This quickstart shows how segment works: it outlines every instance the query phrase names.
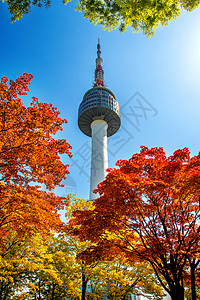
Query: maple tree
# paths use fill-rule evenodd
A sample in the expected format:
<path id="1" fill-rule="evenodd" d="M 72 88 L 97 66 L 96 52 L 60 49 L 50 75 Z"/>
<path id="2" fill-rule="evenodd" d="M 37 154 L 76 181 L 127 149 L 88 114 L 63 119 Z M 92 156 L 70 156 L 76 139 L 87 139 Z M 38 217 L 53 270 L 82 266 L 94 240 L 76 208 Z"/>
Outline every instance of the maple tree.
<path id="1" fill-rule="evenodd" d="M 70 150 L 71 146 L 63 139 L 55 139 L 53 136 L 60 130 L 62 130 L 62 125 L 68 121 L 59 117 L 59 111 L 50 104 L 39 102 L 37 98 L 33 97 L 30 106 L 25 107 L 18 96 L 27 95 L 28 87 L 33 77 L 31 74 L 24 73 L 24 74 L 8 84 L 8 79 L 4 76 L 0 82 L 0 248 L 6 251 L 5 238 L 9 237 L 9 232 L 14 230 L 17 238 L 32 234 L 39 231 L 44 234 L 48 234 L 50 230 L 57 229 L 62 223 L 56 210 L 64 208 L 64 198 L 56 196 L 51 190 L 58 186 L 68 173 L 67 165 L 63 164 L 60 158 L 61 153 L 71 156 Z M 46 185 L 47 191 L 41 191 L 41 184 Z"/>
<path id="2" fill-rule="evenodd" d="M 117 28 L 122 32 L 126 30 L 128 26 L 132 26 L 133 32 L 143 32 L 145 35 L 150 36 L 154 34 L 156 28 L 160 25 L 164 26 L 168 24 L 168 22 L 177 18 L 181 14 L 181 10 L 191 11 L 200 5 L 200 0 L 164 0 L 146 1 L 140 0 L 134 1 L 124 1 L 120 0 L 114 1 L 104 0 L 106 1 L 92 0 L 80 0 L 76 9 L 83 13 L 84 18 L 88 18 L 93 23 L 102 25 L 104 29 L 111 30 Z M 51 4 L 51 0 L 39 0 L 29 1 L 23 0 L 19 1 L 15 0 L 1 0 L 8 4 L 8 9 L 12 16 L 12 21 L 18 20 L 30 12 L 32 4 L 39 7 L 45 6 L 47 9 Z M 72 0 L 63 0 L 63 3 L 66 4 Z"/>
<path id="3" fill-rule="evenodd" d="M 30 237 L 28 236 L 18 239 L 15 231 L 10 232 L 9 236 L 6 238 L 7 246 L 7 251 L 0 251 L 0 299 L 50 299 L 54 300 L 75 299 L 111 299 L 124 299 L 127 294 L 132 293 L 149 294 L 154 295 L 154 299 L 161 300 L 162 290 L 155 278 L 151 267 L 145 263 L 138 263 L 131 266 L 124 260 L 105 261 L 97 263 L 85 264 L 84 261 L 76 259 L 77 254 L 86 249 L 90 242 L 82 242 L 78 239 L 67 235 L 53 234 L 46 240 L 41 234 L 36 234 Z M 70 216 L 74 208 L 85 209 L 94 207 L 92 201 L 88 202 L 83 199 L 72 197 L 73 201 L 67 208 L 67 216 Z"/>
<path id="4" fill-rule="evenodd" d="M 170 295 L 173 300 L 184 300 L 184 287 L 189 274 L 189 261 L 199 260 L 200 248 L 200 226 L 199 222 L 200 210 L 199 200 L 200 186 L 199 182 L 200 176 L 200 152 L 197 156 L 191 157 L 188 148 L 176 151 L 168 158 L 162 148 L 149 148 L 142 146 L 140 153 L 134 154 L 130 160 L 121 160 L 117 162 L 118 169 L 110 169 L 106 178 L 97 188 L 100 197 L 94 201 L 95 208 L 83 211 L 78 210 L 74 212 L 74 216 L 70 221 L 70 225 L 75 235 L 83 241 L 88 240 L 93 244 L 81 253 L 81 257 L 89 262 L 98 261 L 103 258 L 112 260 L 116 257 L 125 257 L 130 264 L 136 261 L 146 261 L 150 263 L 161 285 Z M 190 276 L 191 285 L 195 287 L 195 277 Z M 196 293 L 193 288 L 192 299 L 196 300 Z"/>
<path id="5" fill-rule="evenodd" d="M 162 299 L 162 290 L 154 276 L 152 268 L 148 264 L 142 263 L 136 263 L 132 265 L 128 264 L 126 260 L 121 258 L 119 260 L 117 257 L 112 261 L 104 259 L 101 261 L 88 263 L 83 259 L 78 259 L 76 263 L 79 268 L 74 271 L 78 274 L 82 281 L 80 285 L 82 290 L 81 297 L 82 300 L 88 299 L 105 299 L 124 299 L 126 295 L 133 293 L 137 294 L 138 293 L 149 294 L 154 295 L 154 299 Z M 87 201 L 84 199 L 77 198 L 73 195 L 68 195 L 66 199 L 67 203 L 66 213 L 66 217 L 70 224 L 70 221 L 75 210 L 83 211 L 92 210 L 94 209 L 94 205 L 93 201 Z M 78 257 L 80 253 L 89 247 L 93 247 L 91 241 L 81 241 L 79 238 L 67 235 L 72 231 L 66 223 L 67 234 L 65 234 L 67 242 L 70 246 L 73 254 Z"/>

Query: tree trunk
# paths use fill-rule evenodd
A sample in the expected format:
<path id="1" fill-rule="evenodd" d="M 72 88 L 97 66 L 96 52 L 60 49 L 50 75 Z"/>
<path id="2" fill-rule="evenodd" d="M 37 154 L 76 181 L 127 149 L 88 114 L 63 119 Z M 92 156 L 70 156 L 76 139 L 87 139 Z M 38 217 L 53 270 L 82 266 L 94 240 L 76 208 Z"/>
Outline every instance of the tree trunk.
<path id="1" fill-rule="evenodd" d="M 52 282 L 52 295 L 51 300 L 54 300 L 55 286 L 54 282 L 53 284 Z"/>
<path id="2" fill-rule="evenodd" d="M 84 273 L 82 273 L 82 295 L 81 300 L 85 300 L 86 298 L 86 289 L 88 280 Z"/>
<path id="3" fill-rule="evenodd" d="M 0 288 L 0 300 L 2 299 L 3 291 L 3 281 L 1 281 Z"/>
<path id="4" fill-rule="evenodd" d="M 184 300 L 184 290 L 183 286 L 179 286 L 181 285 L 174 287 L 173 291 L 170 291 L 170 295 L 172 300 Z"/>
<path id="5" fill-rule="evenodd" d="M 1 281 L 0 288 L 1 286 L 0 291 L 0 300 L 4 300 L 8 299 L 9 295 L 10 282 L 9 282 L 6 284 L 3 283 L 3 281 Z"/>
<path id="6" fill-rule="evenodd" d="M 39 287 L 38 296 L 38 300 L 41 300 L 40 289 L 40 279 L 39 282 Z"/>
<path id="7" fill-rule="evenodd" d="M 192 296 L 192 300 L 196 300 L 196 295 L 195 280 L 195 271 L 196 265 L 195 267 L 195 263 L 194 259 L 191 263 L 190 261 L 191 276 L 191 288 Z"/>

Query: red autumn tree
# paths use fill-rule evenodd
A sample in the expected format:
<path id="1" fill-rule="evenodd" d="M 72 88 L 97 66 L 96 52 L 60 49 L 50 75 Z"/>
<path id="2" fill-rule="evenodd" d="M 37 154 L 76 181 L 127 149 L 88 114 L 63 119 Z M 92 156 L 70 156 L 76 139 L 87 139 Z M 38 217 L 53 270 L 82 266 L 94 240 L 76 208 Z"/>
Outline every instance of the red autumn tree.
<path id="1" fill-rule="evenodd" d="M 8 79 L 4 76 L 0 82 L 0 242 L 0 246 L 4 249 L 4 237 L 8 235 L 10 230 L 15 230 L 17 237 L 39 231 L 45 234 L 54 229 L 61 223 L 57 210 L 62 208 L 64 203 L 64 199 L 49 191 L 61 183 L 62 180 L 66 177 L 68 165 L 64 165 L 61 161 L 60 154 L 66 154 L 71 157 L 69 150 L 71 147 L 64 139 L 56 140 L 53 136 L 60 130 L 62 130 L 62 125 L 68 121 L 59 117 L 59 111 L 50 104 L 44 103 L 40 103 L 37 98 L 33 97 L 32 103 L 27 107 L 24 106 L 19 96 L 26 95 L 29 90 L 28 87 L 33 76 L 30 74 L 24 73 L 24 74 L 8 84 Z M 46 186 L 47 192 L 42 191 L 40 187 L 42 183 Z"/>
<path id="2" fill-rule="evenodd" d="M 88 261 L 101 259 L 106 257 L 111 259 L 115 256 L 125 256 L 132 263 L 137 260 L 148 261 L 152 266 L 158 279 L 163 287 L 170 295 L 173 300 L 184 300 L 184 285 L 189 275 L 189 262 L 199 259 L 200 249 L 200 225 L 199 221 L 200 211 L 200 153 L 192 158 L 187 148 L 175 151 L 172 156 L 166 157 L 162 148 L 151 148 L 141 147 L 140 153 L 134 154 L 130 160 L 121 160 L 117 162 L 118 169 L 110 169 L 105 181 L 98 185 L 99 198 L 95 200 L 95 209 L 88 211 L 75 211 L 70 223 L 75 235 L 79 236 L 83 240 L 90 240 L 97 245 L 86 250 L 82 255 Z M 193 299 L 197 299 L 194 292 L 195 280 L 191 275 L 191 283 L 193 287 Z"/>

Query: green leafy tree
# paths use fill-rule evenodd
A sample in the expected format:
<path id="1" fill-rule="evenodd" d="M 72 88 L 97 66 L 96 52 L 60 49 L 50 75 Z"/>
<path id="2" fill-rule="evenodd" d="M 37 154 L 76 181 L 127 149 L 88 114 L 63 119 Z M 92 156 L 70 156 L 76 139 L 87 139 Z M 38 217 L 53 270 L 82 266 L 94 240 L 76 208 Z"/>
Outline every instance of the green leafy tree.
<path id="1" fill-rule="evenodd" d="M 135 33 L 141 31 L 146 35 L 149 36 L 153 35 L 156 28 L 160 25 L 167 25 L 169 21 L 177 18 L 181 14 L 181 10 L 191 11 L 200 5 L 200 0 L 130 0 L 126 1 L 120 0 L 112 0 L 114 1 L 106 0 L 80 0 L 77 6 L 77 10 L 83 13 L 84 18 L 88 18 L 93 23 L 102 25 L 104 29 L 112 30 L 118 27 L 121 32 L 125 31 L 130 25 Z M 43 6 L 47 8 L 51 5 L 51 0 L 1 0 L 7 3 L 9 11 L 12 16 L 12 21 L 18 20 L 24 15 L 29 13 L 33 4 L 39 7 Z M 64 5 L 71 0 L 63 0 Z"/>

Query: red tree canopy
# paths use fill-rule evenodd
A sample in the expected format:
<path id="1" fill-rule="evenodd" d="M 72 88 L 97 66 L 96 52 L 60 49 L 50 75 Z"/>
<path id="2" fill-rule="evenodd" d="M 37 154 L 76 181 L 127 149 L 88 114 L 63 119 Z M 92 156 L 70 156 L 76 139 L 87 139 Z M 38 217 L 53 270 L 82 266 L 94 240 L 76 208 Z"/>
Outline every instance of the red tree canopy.
<path id="1" fill-rule="evenodd" d="M 79 236 L 83 240 L 90 240 L 97 245 L 86 250 L 82 255 L 86 260 L 96 260 L 107 257 L 111 259 L 116 255 L 126 256 L 130 262 L 137 260 L 149 261 L 153 267 L 164 288 L 170 293 L 173 299 L 183 299 L 183 285 L 184 275 L 187 271 L 186 264 L 189 259 L 199 258 L 200 226 L 199 220 L 200 212 L 199 202 L 200 196 L 200 154 L 191 158 L 188 148 L 175 151 L 172 156 L 167 157 L 162 148 L 151 148 L 141 147 L 140 153 L 134 154 L 130 160 L 121 160 L 117 162 L 118 169 L 110 169 L 105 181 L 99 184 L 97 190 L 100 194 L 99 198 L 95 200 L 95 209 L 91 211 L 74 211 L 74 218 L 70 221 L 74 234 Z"/>
<path id="2" fill-rule="evenodd" d="M 4 242 L 3 237 L 9 234 L 9 230 L 16 230 L 18 236 L 40 230 L 45 233 L 59 225 L 61 222 L 56 210 L 62 208 L 63 204 L 63 198 L 55 196 L 53 193 L 41 191 L 37 184 L 44 184 L 48 190 L 55 188 L 66 177 L 68 165 L 63 164 L 60 158 L 60 154 L 66 154 L 71 157 L 70 148 L 72 147 L 63 139 L 55 139 L 53 136 L 60 130 L 62 130 L 62 125 L 68 121 L 59 117 L 59 111 L 50 104 L 39 102 L 37 98 L 33 97 L 30 106 L 26 107 L 23 104 L 19 96 L 26 95 L 29 90 L 28 86 L 33 77 L 31 74 L 24 73 L 23 75 L 8 84 L 8 79 L 4 76 L 0 82 L 0 191 L 0 239 L 3 246 Z"/>

